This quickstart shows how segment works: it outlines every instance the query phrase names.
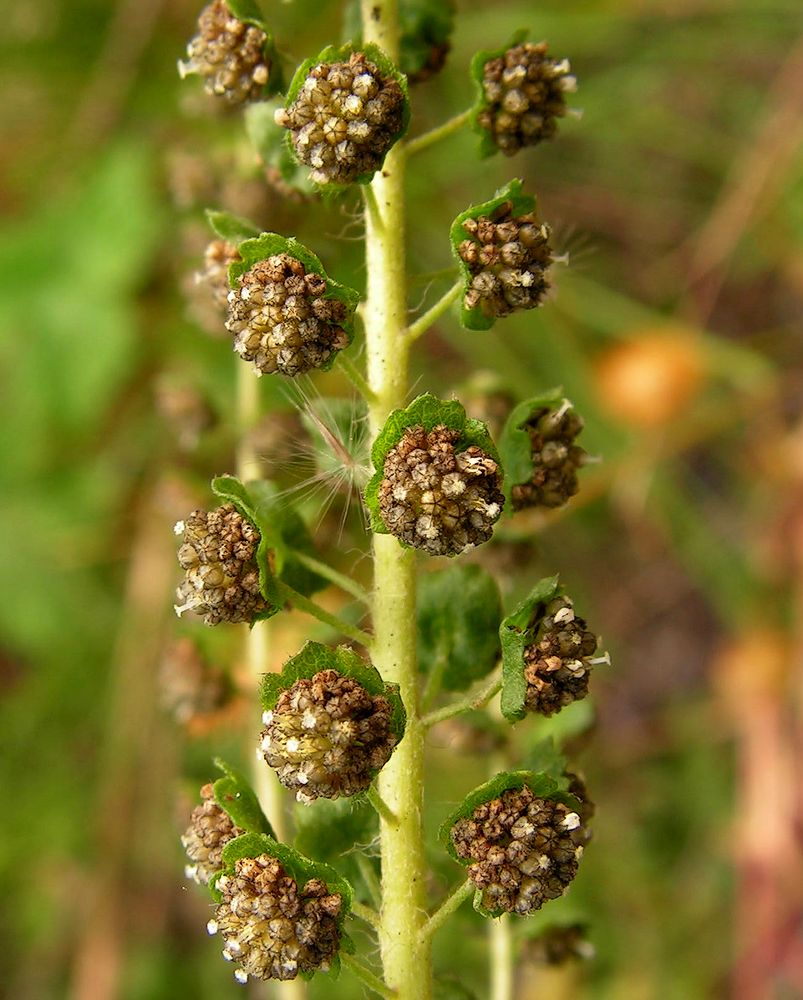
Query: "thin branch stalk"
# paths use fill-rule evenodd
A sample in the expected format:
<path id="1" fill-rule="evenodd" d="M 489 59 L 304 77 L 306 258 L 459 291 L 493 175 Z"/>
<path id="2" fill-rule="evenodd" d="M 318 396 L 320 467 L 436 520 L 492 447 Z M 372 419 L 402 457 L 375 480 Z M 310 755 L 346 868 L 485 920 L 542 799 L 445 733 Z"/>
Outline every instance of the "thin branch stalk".
<path id="1" fill-rule="evenodd" d="M 435 933 L 462 904 L 467 899 L 475 892 L 475 886 L 468 878 L 466 881 L 460 884 L 447 898 L 433 914 L 422 928 L 420 938 L 421 945 L 428 942 Z"/>
<path id="2" fill-rule="evenodd" d="M 427 729 L 438 723 L 471 710 L 476 710 L 484 707 L 499 691 L 502 685 L 501 675 L 497 671 L 479 692 L 451 703 L 424 716 L 420 723 Z"/>
<path id="3" fill-rule="evenodd" d="M 471 119 L 475 109 L 471 108 L 456 115 L 441 125 L 405 143 L 405 152 L 408 157 L 426 149 L 463 128 Z"/>
<path id="4" fill-rule="evenodd" d="M 464 283 L 462 279 L 454 283 L 452 287 L 429 309 L 410 325 L 406 334 L 408 342 L 412 343 L 424 334 L 448 309 L 459 297 L 464 288 Z"/>

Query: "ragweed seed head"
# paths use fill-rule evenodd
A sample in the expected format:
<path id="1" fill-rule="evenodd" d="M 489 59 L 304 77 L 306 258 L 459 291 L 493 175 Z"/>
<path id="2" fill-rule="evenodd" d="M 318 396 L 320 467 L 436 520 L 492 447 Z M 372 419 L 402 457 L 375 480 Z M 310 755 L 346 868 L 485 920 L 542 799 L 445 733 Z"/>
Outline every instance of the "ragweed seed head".
<path id="1" fill-rule="evenodd" d="M 539 621 L 533 642 L 525 646 L 523 652 L 525 677 L 527 684 L 525 703 L 527 710 L 546 716 L 550 716 L 572 702 L 587 696 L 589 677 L 592 667 L 591 660 L 597 648 L 598 638 L 587 629 L 585 620 L 575 616 L 572 600 L 565 596 L 557 596 L 547 604 Z"/>
<path id="2" fill-rule="evenodd" d="M 555 508 L 564 505 L 579 489 L 577 472 L 586 459 L 587 453 L 574 442 L 584 426 L 582 419 L 571 406 L 567 403 L 555 409 L 544 408 L 534 412 L 523 428 L 529 436 L 531 442 L 533 470 L 529 481 L 514 485 L 512 489 L 512 498 L 514 509 L 519 510 L 528 507 L 539 507 Z"/>
<path id="3" fill-rule="evenodd" d="M 205 784 L 200 791 L 202 801 L 192 812 L 189 826 L 181 838 L 181 842 L 185 850 L 190 863 L 186 866 L 185 871 L 188 877 L 203 885 L 208 884 L 213 875 L 222 869 L 222 850 L 229 841 L 245 832 L 234 824 L 231 817 L 216 803 L 212 784 Z"/>

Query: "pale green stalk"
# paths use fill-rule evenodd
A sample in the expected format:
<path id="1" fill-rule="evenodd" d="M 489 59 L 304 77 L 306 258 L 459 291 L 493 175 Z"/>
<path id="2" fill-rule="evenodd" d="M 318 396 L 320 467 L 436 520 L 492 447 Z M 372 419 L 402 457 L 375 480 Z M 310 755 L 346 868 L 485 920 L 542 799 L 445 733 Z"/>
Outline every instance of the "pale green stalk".
<path id="1" fill-rule="evenodd" d="M 513 942 L 511 918 L 509 914 L 504 914 L 498 918 L 490 921 L 489 931 L 491 954 L 491 979 L 489 1000 L 514 1000 L 514 965 Z"/>
<path id="2" fill-rule="evenodd" d="M 380 793 L 398 821 L 394 824 L 380 819 L 382 866 L 382 928 L 379 936 L 385 981 L 402 1000 L 430 1000 L 432 991 L 431 953 L 427 943 L 419 944 L 419 935 L 426 918 L 426 868 L 422 822 L 424 773 L 424 731 L 419 720 L 415 623 L 415 553 L 402 547 L 393 536 L 376 534 L 373 539 L 374 583 L 372 660 L 386 681 L 398 683 L 407 713 L 407 732 L 377 780 Z M 369 417 L 372 436 L 378 435 L 390 411 L 404 405 L 409 391 L 405 248 L 404 155 L 397 145 L 389 154 L 371 183 L 371 209 L 365 212 L 367 293 L 363 314 L 365 328 L 368 383 L 376 398 L 369 401 Z M 396 0 L 362 0 L 364 41 L 377 44 L 394 60 L 398 59 L 398 13 Z"/>

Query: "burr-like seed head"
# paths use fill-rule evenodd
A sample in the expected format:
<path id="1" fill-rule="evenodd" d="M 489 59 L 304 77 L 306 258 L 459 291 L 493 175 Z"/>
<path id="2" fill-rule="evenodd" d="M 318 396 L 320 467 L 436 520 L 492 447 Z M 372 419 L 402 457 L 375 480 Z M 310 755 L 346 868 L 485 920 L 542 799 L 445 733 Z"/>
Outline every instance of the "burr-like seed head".
<path id="1" fill-rule="evenodd" d="M 575 89 L 576 83 L 567 60 L 559 60 L 549 57 L 547 43 L 522 43 L 509 49 L 499 57 L 485 63 L 482 84 L 486 104 L 478 115 L 478 124 L 489 132 L 494 144 L 506 155 L 512 155 L 523 147 L 534 145 L 554 135 L 557 129 L 557 119 L 566 114 L 566 93 Z"/>
<path id="2" fill-rule="evenodd" d="M 461 432 L 439 425 L 428 432 L 422 425 L 406 428 L 400 441 L 387 454 L 378 493 L 380 512 L 387 530 L 405 543 L 434 555 L 454 556 L 489 539 L 505 501 L 501 489 L 501 471 L 497 462 L 476 445 L 460 451 L 455 448 Z"/>
<path id="3" fill-rule="evenodd" d="M 224 956 L 236 964 L 235 978 L 244 983 L 249 975 L 260 979 L 292 980 L 299 974 L 328 969 L 340 945 L 339 917 L 342 907 L 342 896 L 330 892 L 324 882 L 312 878 L 302 888 L 285 870 L 278 860 L 264 854 L 254 858 L 241 858 L 236 862 L 234 874 L 221 877 L 217 884 L 223 898 L 215 914 L 215 928 L 225 942 Z"/>
<path id="4" fill-rule="evenodd" d="M 178 551 L 178 560 L 185 572 L 185 579 L 178 589 L 176 611 L 180 615 L 189 609 L 203 616 L 207 625 L 255 621 L 268 605 L 262 597 L 256 555 L 260 539 L 259 531 L 228 502 L 210 512 L 196 510 L 176 526 L 177 532 L 183 534 L 183 542 Z"/>
<path id="5" fill-rule="evenodd" d="M 190 863 L 186 869 L 187 875 L 200 884 L 207 884 L 213 875 L 222 868 L 222 850 L 229 841 L 245 832 L 234 824 L 230 817 L 215 801 L 212 784 L 206 784 L 201 789 L 202 803 L 194 808 L 190 819 L 190 823 L 181 840 Z"/>
<path id="6" fill-rule="evenodd" d="M 300 161 L 310 166 L 312 180 L 320 184 L 348 184 L 377 170 L 402 129 L 405 98 L 399 83 L 391 76 L 387 76 L 361 52 L 353 52 L 347 62 L 322 63 L 312 68 L 291 106 L 276 113 L 276 121 L 291 132 L 294 149 Z"/>
<path id="7" fill-rule="evenodd" d="M 266 34 L 258 27 L 245 24 L 234 17 L 225 0 L 213 0 L 201 13 L 198 23 L 198 33 L 190 42 L 187 49 L 188 61 L 180 64 L 181 74 L 196 73 L 204 77 L 206 93 L 221 97 L 234 105 L 262 99 L 272 66 L 265 54 Z"/>
<path id="8" fill-rule="evenodd" d="M 303 263 L 288 253 L 280 253 L 258 262 L 240 278 L 239 287 L 229 293 L 226 327 L 234 336 L 234 349 L 245 360 L 252 361 L 257 372 L 295 376 L 325 365 L 335 353 L 348 345 L 348 337 L 342 325 L 347 320 L 347 307 L 341 300 L 326 298 L 327 282 L 319 273 L 307 272 Z"/>
<path id="9" fill-rule="evenodd" d="M 572 601 L 564 596 L 554 599 L 547 605 L 537 630 L 534 642 L 524 647 L 525 678 L 527 682 L 525 705 L 528 710 L 548 717 L 576 700 L 580 700 L 587 695 L 589 678 L 592 667 L 591 660 L 597 648 L 598 638 L 587 628 L 584 620 L 575 616 Z"/>
<path id="10" fill-rule="evenodd" d="M 573 408 L 566 404 L 556 409 L 544 408 L 534 413 L 525 426 L 531 442 L 533 469 L 530 481 L 513 486 L 512 493 L 514 509 L 518 510 L 527 507 L 560 507 L 579 491 L 577 472 L 587 458 L 585 450 L 573 443 L 585 425 Z"/>
<path id="11" fill-rule="evenodd" d="M 451 830 L 452 840 L 459 857 L 472 861 L 467 870 L 469 879 L 482 891 L 483 906 L 488 910 L 528 914 L 538 909 L 546 902 L 563 894 L 576 874 L 587 832 L 577 813 L 563 803 L 537 797 L 527 786 L 519 790 L 507 790 L 499 797 L 478 806 L 471 815 L 458 821 Z"/>
<path id="12" fill-rule="evenodd" d="M 389 700 L 381 695 L 372 695 L 356 680 L 330 668 L 307 678 L 299 679 L 280 695 L 263 731 L 260 746 L 267 763 L 276 770 L 280 781 L 287 787 L 295 790 L 299 801 L 308 802 L 319 797 L 331 798 L 353 795 L 368 788 L 374 775 L 388 760 L 397 739 L 392 726 L 392 709 Z"/>

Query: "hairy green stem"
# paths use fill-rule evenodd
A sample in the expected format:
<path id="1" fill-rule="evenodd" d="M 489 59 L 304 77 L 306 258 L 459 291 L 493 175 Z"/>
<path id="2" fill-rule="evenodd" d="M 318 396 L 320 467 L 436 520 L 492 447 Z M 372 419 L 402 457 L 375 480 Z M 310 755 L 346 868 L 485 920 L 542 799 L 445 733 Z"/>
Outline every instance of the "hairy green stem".
<path id="1" fill-rule="evenodd" d="M 405 152 L 408 157 L 422 151 L 459 130 L 470 121 L 475 109 L 471 108 L 456 115 L 441 125 L 405 143 Z"/>
<path id="2" fill-rule="evenodd" d="M 422 336 L 459 297 L 464 288 L 464 283 L 462 279 L 456 282 L 438 301 L 408 327 L 406 336 L 410 344 Z"/>
<path id="3" fill-rule="evenodd" d="M 369 802 L 384 821 L 391 825 L 398 825 L 398 819 L 378 791 L 374 784 L 368 790 L 366 794 Z"/>
<path id="4" fill-rule="evenodd" d="M 375 400 L 375 395 L 373 391 L 358 368 L 351 359 L 342 352 L 338 353 L 338 362 L 344 373 L 355 388 L 367 403 Z"/>
<path id="5" fill-rule="evenodd" d="M 367 607 L 370 606 L 370 596 L 360 585 L 344 574 L 337 571 L 326 563 L 297 551 L 293 551 L 293 558 L 311 571 L 348 593 Z"/>
<path id="6" fill-rule="evenodd" d="M 428 941 L 436 932 L 475 890 L 474 884 L 468 879 L 456 888 L 433 914 L 421 929 L 420 939 L 421 943 Z"/>
<path id="7" fill-rule="evenodd" d="M 423 717 L 421 724 L 426 728 L 468 711 L 480 709 L 486 705 L 496 694 L 501 689 L 502 683 L 501 676 L 496 671 L 483 688 L 478 692 L 456 701 L 432 712 Z"/>
<path id="8" fill-rule="evenodd" d="M 514 974 L 512 922 L 509 914 L 503 914 L 498 918 L 490 921 L 491 969 L 491 979 L 489 1000 L 514 1000 Z"/>
<path id="9" fill-rule="evenodd" d="M 427 872 L 423 837 L 424 731 L 420 723 L 418 701 L 415 620 L 416 555 L 390 536 L 378 534 L 373 537 L 374 583 L 372 660 L 386 681 L 398 683 L 407 714 L 406 733 L 377 780 L 380 793 L 398 820 L 393 824 L 380 817 L 382 865 L 382 927 L 379 937 L 385 980 L 401 1000 L 430 1000 L 432 993 L 431 953 L 427 944 L 419 945 L 418 936 L 425 920 Z M 376 438 L 391 411 L 404 405 L 409 391 L 409 347 L 405 334 L 407 322 L 405 247 L 404 153 L 397 147 L 391 151 L 371 182 L 365 215 L 367 293 L 362 316 L 365 327 L 368 381 L 376 399 L 369 404 L 370 433 Z M 397 0 L 362 0 L 363 38 L 379 46 L 394 60 L 398 59 L 399 26 Z"/>
<path id="10" fill-rule="evenodd" d="M 400 1000 L 400 994 L 388 987 L 373 973 L 352 956 L 345 952 L 341 952 L 340 957 L 342 964 L 352 972 L 368 988 L 381 997 L 391 1000 Z"/>
<path id="11" fill-rule="evenodd" d="M 281 580 L 274 580 L 274 586 L 278 595 L 281 599 L 291 604 L 297 609 L 306 613 L 364 646 L 369 647 L 373 640 L 370 634 L 327 611 L 315 602 L 304 596 Z"/>
<path id="12" fill-rule="evenodd" d="M 351 903 L 351 912 L 357 917 L 376 929 L 380 927 L 381 921 L 379 913 L 375 910 L 355 900 Z"/>

